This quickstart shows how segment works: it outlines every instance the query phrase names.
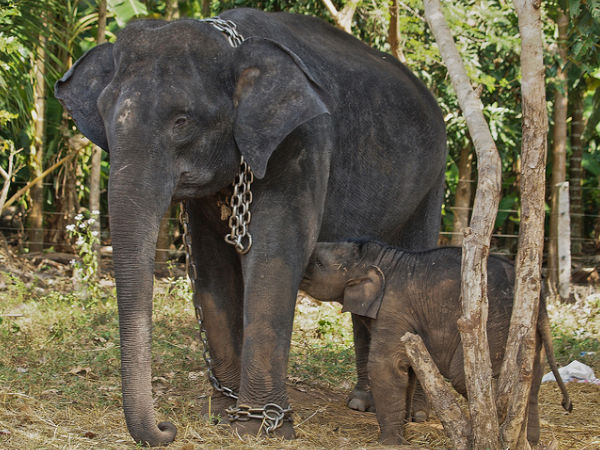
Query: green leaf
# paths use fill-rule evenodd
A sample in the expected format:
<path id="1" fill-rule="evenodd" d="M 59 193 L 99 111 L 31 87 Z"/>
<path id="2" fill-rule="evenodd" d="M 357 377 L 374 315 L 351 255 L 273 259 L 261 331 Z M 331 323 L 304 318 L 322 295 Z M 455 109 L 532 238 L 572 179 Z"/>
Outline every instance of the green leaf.
<path id="1" fill-rule="evenodd" d="M 575 18 L 579 13 L 580 5 L 580 0 L 569 0 L 569 11 L 568 11 L 571 18 Z"/>
<path id="2" fill-rule="evenodd" d="M 145 4 L 137 0 L 108 0 L 107 5 L 110 12 L 114 13 L 117 22 L 120 27 L 123 27 L 131 18 L 148 14 Z"/>

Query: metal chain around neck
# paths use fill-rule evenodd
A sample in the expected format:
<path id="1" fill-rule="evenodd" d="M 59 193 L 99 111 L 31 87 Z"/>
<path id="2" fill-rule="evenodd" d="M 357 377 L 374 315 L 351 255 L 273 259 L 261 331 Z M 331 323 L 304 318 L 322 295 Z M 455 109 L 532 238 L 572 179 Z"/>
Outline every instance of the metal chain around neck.
<path id="1" fill-rule="evenodd" d="M 252 193 L 250 190 L 250 186 L 254 178 L 252 170 L 241 155 L 239 172 L 232 185 L 234 191 L 230 200 L 231 214 L 228 224 L 231 232 L 225 236 L 225 241 L 234 246 L 238 253 L 243 255 L 249 252 L 252 245 L 252 237 L 248 228 L 251 219 L 250 204 L 252 201 Z M 218 30 L 224 33 L 232 47 L 238 47 L 244 40 L 243 36 L 238 32 L 236 24 L 232 21 L 215 17 L 202 20 L 208 23 Z"/>
<path id="2" fill-rule="evenodd" d="M 218 16 L 212 18 L 202 19 L 202 21 L 209 23 L 215 28 L 225 34 L 229 42 L 232 47 L 236 47 L 240 45 L 244 40 L 241 34 L 237 31 L 237 25 L 233 21 L 229 20 L 222 19 Z"/>
<path id="3" fill-rule="evenodd" d="M 250 187 L 254 179 L 253 172 L 241 156 L 240 170 L 232 185 L 234 190 L 230 200 L 231 213 L 228 223 L 231 232 L 224 237 L 226 242 L 234 246 L 237 252 L 242 255 L 248 253 L 252 245 L 252 237 L 248 229 L 251 219 L 250 205 L 252 202 L 252 194 Z"/>

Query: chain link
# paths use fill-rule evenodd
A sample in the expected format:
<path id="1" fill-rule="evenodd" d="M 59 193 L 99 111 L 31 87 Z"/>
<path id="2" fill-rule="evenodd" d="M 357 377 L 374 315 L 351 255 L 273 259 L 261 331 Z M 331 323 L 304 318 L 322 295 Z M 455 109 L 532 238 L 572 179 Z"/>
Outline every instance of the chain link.
<path id="1" fill-rule="evenodd" d="M 248 229 L 251 219 L 250 205 L 252 201 L 252 194 L 250 186 L 254 179 L 253 173 L 248 165 L 242 155 L 240 165 L 240 170 L 233 183 L 233 193 L 230 200 L 231 213 L 228 224 L 231 231 L 225 238 L 226 242 L 235 246 L 237 252 L 243 255 L 249 251 L 252 245 L 252 237 Z"/>
<path id="2" fill-rule="evenodd" d="M 274 403 L 269 403 L 261 408 L 253 408 L 244 404 L 234 407 L 229 408 L 225 411 L 228 413 L 231 422 L 238 421 L 247 421 L 251 419 L 257 419 L 262 421 L 261 427 L 266 433 L 268 435 L 280 427 L 281 427 L 286 416 L 292 412 L 291 406 L 285 409 Z"/>
<path id="3" fill-rule="evenodd" d="M 240 45 L 244 40 L 237 30 L 237 25 L 233 21 L 222 19 L 217 16 L 212 18 L 202 19 L 202 21 L 209 23 L 215 28 L 225 34 L 229 42 L 232 47 L 236 47 Z"/>

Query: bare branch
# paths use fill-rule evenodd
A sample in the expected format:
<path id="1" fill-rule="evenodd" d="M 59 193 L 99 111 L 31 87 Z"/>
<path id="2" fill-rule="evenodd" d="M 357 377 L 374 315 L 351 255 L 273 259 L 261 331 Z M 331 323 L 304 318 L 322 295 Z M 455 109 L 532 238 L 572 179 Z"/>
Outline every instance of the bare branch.
<path id="1" fill-rule="evenodd" d="M 407 333 L 400 339 L 404 344 L 412 367 L 437 415 L 443 425 L 447 435 L 453 442 L 453 447 L 461 449 L 472 448 L 472 432 L 471 425 L 465 417 L 454 394 L 449 388 L 430 355 L 421 337 L 415 334 Z"/>

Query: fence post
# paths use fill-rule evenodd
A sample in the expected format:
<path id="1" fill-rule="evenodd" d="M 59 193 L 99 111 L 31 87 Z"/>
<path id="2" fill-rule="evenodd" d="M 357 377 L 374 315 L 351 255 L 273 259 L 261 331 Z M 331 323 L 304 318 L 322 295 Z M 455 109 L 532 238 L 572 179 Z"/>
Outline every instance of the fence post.
<path id="1" fill-rule="evenodd" d="M 554 187 L 557 191 L 558 203 L 558 224 L 557 242 L 558 264 L 558 292 L 562 301 L 568 300 L 570 293 L 571 269 L 570 232 L 570 227 L 569 182 L 563 182 L 558 184 Z"/>

